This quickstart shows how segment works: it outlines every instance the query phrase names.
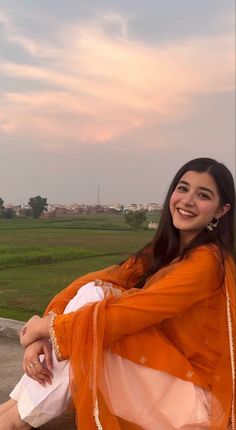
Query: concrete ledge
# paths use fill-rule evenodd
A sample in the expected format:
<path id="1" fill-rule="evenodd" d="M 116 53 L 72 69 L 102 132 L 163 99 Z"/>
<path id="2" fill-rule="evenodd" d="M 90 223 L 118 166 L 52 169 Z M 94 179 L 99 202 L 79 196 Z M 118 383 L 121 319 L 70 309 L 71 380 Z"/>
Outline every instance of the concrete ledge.
<path id="1" fill-rule="evenodd" d="M 19 342 L 19 333 L 25 322 L 4 318 L 0 318 L 0 359 L 1 363 L 0 370 L 0 403 L 1 403 L 9 399 L 9 394 L 22 375 L 22 361 L 24 349 L 21 346 Z M 70 410 L 70 411 L 63 413 L 61 417 L 55 419 L 41 427 L 42 430 L 76 430 L 75 419 L 75 412 Z"/>
<path id="2" fill-rule="evenodd" d="M 0 318 L 0 336 L 4 336 L 13 339 L 19 339 L 19 334 L 21 330 L 25 323 L 20 321 L 15 320 L 6 318 Z"/>

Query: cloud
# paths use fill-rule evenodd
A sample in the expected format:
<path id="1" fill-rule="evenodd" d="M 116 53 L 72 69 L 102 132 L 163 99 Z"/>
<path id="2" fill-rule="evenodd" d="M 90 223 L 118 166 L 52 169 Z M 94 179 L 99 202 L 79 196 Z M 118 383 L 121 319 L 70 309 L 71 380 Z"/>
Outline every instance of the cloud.
<path id="1" fill-rule="evenodd" d="M 62 25 L 54 41 L 38 40 L 30 37 L 17 27 L 11 18 L 2 12 L 0 18 L 5 30 L 5 42 L 18 45 L 32 57 L 32 61 L 22 64 L 2 58 L 0 62 L 0 76 L 21 81 L 21 90 L 17 92 L 0 92 L 1 111 L 6 123 L 0 121 L 2 134 L 42 136 L 42 145 L 49 150 L 56 151 L 78 143 L 111 144 L 112 140 L 148 128 L 168 123 L 182 121 L 191 112 L 194 95 L 228 91 L 234 89 L 234 35 L 230 32 L 224 34 L 190 38 L 162 44 L 147 44 L 131 39 L 128 35 L 129 18 L 113 12 L 98 15 L 90 22 L 84 22 L 79 25 Z M 28 81 L 36 90 L 26 90 Z"/>
<path id="2" fill-rule="evenodd" d="M 14 124 L 11 122 L 7 116 L 0 112 L 0 135 L 2 134 L 6 134 L 13 133 L 15 128 Z"/>
<path id="3" fill-rule="evenodd" d="M 18 46 L 33 57 L 40 58 L 52 58 L 56 53 L 56 46 L 50 45 L 50 43 L 41 41 L 38 44 L 38 41 L 29 36 L 25 35 L 23 31 L 16 25 L 12 17 L 4 10 L 0 10 L 0 22 L 2 25 L 4 40 L 10 44 Z"/>

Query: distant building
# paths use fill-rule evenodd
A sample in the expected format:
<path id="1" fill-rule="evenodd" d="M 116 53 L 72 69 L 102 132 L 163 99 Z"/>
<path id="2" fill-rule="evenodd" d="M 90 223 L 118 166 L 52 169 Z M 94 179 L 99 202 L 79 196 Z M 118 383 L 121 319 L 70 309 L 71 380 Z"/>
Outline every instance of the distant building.
<path id="1" fill-rule="evenodd" d="M 148 212 L 157 211 L 158 211 L 162 210 L 162 205 L 155 203 L 149 203 L 147 206 Z"/>
<path id="2" fill-rule="evenodd" d="M 153 223 L 152 221 L 148 223 L 148 229 L 157 229 L 158 227 L 158 223 L 154 222 Z"/>
<path id="3" fill-rule="evenodd" d="M 127 204 L 115 203 L 110 204 L 102 205 L 88 204 L 84 204 L 74 203 L 70 204 L 56 203 L 58 204 L 49 203 L 47 208 L 48 210 L 41 215 L 41 218 L 74 217 L 82 214 L 86 214 L 90 215 L 95 214 L 121 214 L 129 211 L 132 212 L 143 210 L 150 212 L 160 212 L 162 209 L 162 205 L 155 203 L 131 203 Z M 24 204 L 20 205 L 13 205 L 9 203 L 5 205 L 5 207 L 14 209 L 16 216 L 30 216 L 31 209 L 28 205 Z M 148 228 L 156 228 L 154 222 L 154 226 Z"/>
<path id="4" fill-rule="evenodd" d="M 129 212 L 134 212 L 138 210 L 137 205 L 138 204 L 127 204 L 126 206 L 125 204 L 123 211 L 126 212 L 131 211 Z"/>
<path id="5" fill-rule="evenodd" d="M 109 209 L 113 211 L 113 210 L 117 212 L 122 212 L 124 207 L 123 204 L 117 203 L 112 203 L 114 204 L 109 204 L 108 207 Z"/>

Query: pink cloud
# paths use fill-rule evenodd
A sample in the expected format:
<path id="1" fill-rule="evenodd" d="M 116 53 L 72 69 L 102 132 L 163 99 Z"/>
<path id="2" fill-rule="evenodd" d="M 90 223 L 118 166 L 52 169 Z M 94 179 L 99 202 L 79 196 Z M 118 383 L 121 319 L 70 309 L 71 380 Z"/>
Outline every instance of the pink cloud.
<path id="1" fill-rule="evenodd" d="M 25 65 L 1 61 L 0 66 L 0 74 L 33 82 L 37 81 L 43 87 L 39 91 L 23 91 L 16 93 L 0 93 L 0 102 L 5 115 L 12 126 L 1 126 L 2 133 L 41 135 L 45 142 L 55 148 L 51 142 L 58 139 L 70 141 L 97 143 L 109 142 L 114 138 L 129 133 L 138 128 L 143 128 L 185 118 L 191 110 L 192 94 L 225 91 L 234 89 L 234 52 L 233 33 L 215 35 L 156 45 L 149 45 L 129 39 L 127 35 L 128 20 L 117 14 L 109 14 L 98 17 L 98 21 L 78 26 L 62 28 L 55 45 L 30 39 L 20 33 L 10 20 L 5 18 L 5 26 L 8 31 L 8 39 L 16 43 L 40 61 L 40 66 Z M 117 37 L 110 37 L 103 27 L 109 20 L 121 26 Z M 44 89 L 45 84 L 52 89 Z"/>

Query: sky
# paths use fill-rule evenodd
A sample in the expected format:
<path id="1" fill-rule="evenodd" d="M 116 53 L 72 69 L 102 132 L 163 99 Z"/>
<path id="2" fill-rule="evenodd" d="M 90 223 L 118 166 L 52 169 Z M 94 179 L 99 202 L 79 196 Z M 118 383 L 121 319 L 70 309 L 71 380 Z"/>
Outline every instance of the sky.
<path id="1" fill-rule="evenodd" d="M 100 202 L 104 204 L 116 202 L 127 203 L 162 202 L 172 178 L 182 164 L 195 157 L 210 157 L 226 164 L 235 176 L 235 45 L 235 9 L 234 0 L 127 0 L 95 0 L 91 1 L 65 0 L 32 2 L 28 0 L 0 0 L 0 196 L 5 203 L 26 204 L 31 196 L 40 195 L 47 198 L 49 203 L 78 203 L 93 204 L 97 203 L 97 190 L 100 185 Z"/>

